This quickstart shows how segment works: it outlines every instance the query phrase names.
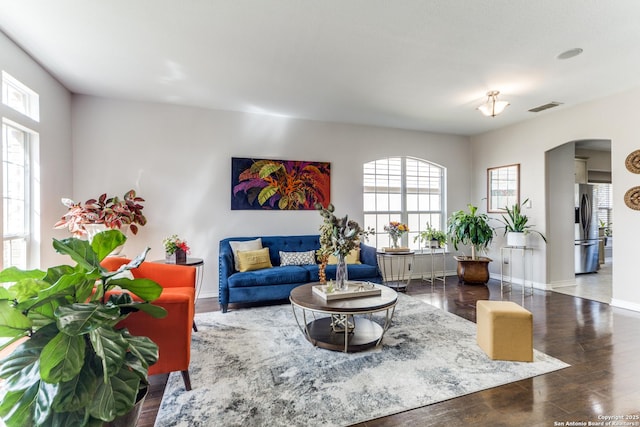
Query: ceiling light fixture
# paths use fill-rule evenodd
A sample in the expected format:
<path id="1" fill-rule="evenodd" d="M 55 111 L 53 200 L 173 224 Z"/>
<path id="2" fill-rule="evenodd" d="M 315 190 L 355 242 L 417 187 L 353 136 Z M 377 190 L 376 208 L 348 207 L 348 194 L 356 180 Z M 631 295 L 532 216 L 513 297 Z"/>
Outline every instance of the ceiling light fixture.
<path id="1" fill-rule="evenodd" d="M 564 60 L 572 58 L 579 55 L 583 52 L 583 48 L 573 48 L 559 54 L 556 58 L 560 60 Z"/>
<path id="2" fill-rule="evenodd" d="M 484 104 L 480 105 L 477 109 L 481 111 L 483 115 L 493 117 L 503 112 L 506 107 L 510 105 L 508 101 L 498 101 L 497 97 L 500 92 L 498 91 L 491 91 L 487 93 L 487 100 Z"/>

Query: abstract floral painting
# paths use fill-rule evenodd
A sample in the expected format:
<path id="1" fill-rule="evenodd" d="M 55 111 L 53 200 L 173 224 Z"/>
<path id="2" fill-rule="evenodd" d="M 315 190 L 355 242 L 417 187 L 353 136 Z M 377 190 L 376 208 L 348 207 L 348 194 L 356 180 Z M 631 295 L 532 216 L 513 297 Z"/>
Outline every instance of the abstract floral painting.
<path id="1" fill-rule="evenodd" d="M 231 210 L 314 210 L 316 202 L 325 207 L 330 203 L 330 162 L 323 162 L 238 158 L 233 157 L 232 162 L 232 183 Z"/>

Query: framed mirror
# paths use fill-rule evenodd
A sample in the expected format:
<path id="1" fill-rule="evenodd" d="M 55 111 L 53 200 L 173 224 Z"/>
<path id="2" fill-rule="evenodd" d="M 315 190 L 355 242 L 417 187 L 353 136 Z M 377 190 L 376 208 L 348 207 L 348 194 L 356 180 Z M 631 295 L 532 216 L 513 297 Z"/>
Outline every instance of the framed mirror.
<path id="1" fill-rule="evenodd" d="M 487 168 L 487 212 L 492 213 L 501 213 L 505 212 L 505 207 L 510 207 L 516 204 L 520 204 L 519 191 L 519 180 L 520 164 L 509 165 L 491 168 Z"/>

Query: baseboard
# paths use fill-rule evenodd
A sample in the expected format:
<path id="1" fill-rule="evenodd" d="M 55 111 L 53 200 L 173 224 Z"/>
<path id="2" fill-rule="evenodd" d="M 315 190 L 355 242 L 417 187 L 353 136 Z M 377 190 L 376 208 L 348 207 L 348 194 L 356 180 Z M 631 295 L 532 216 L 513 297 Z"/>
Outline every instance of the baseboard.
<path id="1" fill-rule="evenodd" d="M 610 305 L 616 307 L 624 309 L 631 310 L 636 312 L 640 312 L 640 304 L 618 299 L 612 299 Z"/>
<path id="2" fill-rule="evenodd" d="M 214 298 L 218 299 L 219 294 L 218 293 L 213 291 L 208 291 L 210 292 L 201 292 L 198 296 L 198 298 Z"/>
<path id="3" fill-rule="evenodd" d="M 567 287 L 572 286 L 576 286 L 576 282 L 574 278 L 573 280 L 568 280 L 552 282 L 550 285 L 550 289 L 552 290 L 555 288 Z"/>
<path id="4" fill-rule="evenodd" d="M 552 290 L 551 285 L 544 283 L 536 282 L 532 282 L 527 279 L 527 289 L 532 283 L 533 288 L 541 290 Z M 520 277 L 512 277 L 513 284 L 521 286 L 523 285 L 523 279 Z M 490 273 L 490 278 L 499 281 L 501 281 L 502 276 L 498 273 Z"/>

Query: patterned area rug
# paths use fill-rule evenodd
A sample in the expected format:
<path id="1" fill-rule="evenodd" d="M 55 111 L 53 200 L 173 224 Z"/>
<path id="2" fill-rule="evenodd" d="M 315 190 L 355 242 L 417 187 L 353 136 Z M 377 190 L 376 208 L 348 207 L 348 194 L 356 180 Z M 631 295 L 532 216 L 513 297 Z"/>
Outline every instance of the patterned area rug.
<path id="1" fill-rule="evenodd" d="M 155 426 L 341 426 L 369 420 L 564 368 L 570 365 L 535 350 L 533 363 L 493 361 L 476 345 L 476 324 L 400 293 L 393 323 L 385 336 L 381 347 L 365 352 L 348 354 L 316 348 L 306 341 L 295 322 L 290 305 L 284 305 L 199 314 L 195 316 L 199 331 L 193 334 L 190 372 L 193 390 L 186 393 L 180 373 L 170 374 Z"/>

